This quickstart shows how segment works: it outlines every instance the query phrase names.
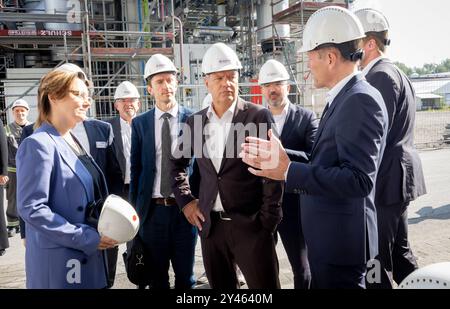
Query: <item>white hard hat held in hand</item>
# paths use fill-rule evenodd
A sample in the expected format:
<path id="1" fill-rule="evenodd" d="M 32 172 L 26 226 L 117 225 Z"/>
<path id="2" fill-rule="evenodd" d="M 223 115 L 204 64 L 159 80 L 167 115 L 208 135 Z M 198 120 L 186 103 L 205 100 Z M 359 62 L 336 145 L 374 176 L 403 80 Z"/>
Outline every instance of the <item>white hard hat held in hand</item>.
<path id="1" fill-rule="evenodd" d="M 440 263 L 432 264 L 416 270 L 403 280 L 399 286 L 399 289 L 450 289 L 450 261 L 445 263 Z"/>
<path id="2" fill-rule="evenodd" d="M 125 81 L 120 84 L 119 85 L 116 90 L 114 96 L 114 100 L 120 99 L 133 98 L 139 99 L 140 95 L 138 90 L 132 83 L 128 81 Z"/>
<path id="3" fill-rule="evenodd" d="M 258 83 L 261 85 L 277 82 L 284 81 L 288 81 L 290 78 L 290 76 L 286 69 L 284 65 L 278 61 L 273 59 L 269 59 L 260 69 Z"/>
<path id="4" fill-rule="evenodd" d="M 115 195 L 109 195 L 105 201 L 98 221 L 98 231 L 101 236 L 106 236 L 120 243 L 118 244 L 127 242 L 133 239 L 136 235 L 139 229 L 139 218 L 134 208 L 126 201 L 120 197 Z"/>
<path id="5" fill-rule="evenodd" d="M 206 52 L 203 58 L 202 63 L 202 73 L 206 75 L 211 73 L 227 71 L 232 70 L 238 70 L 242 69 L 242 65 L 235 52 L 232 48 L 223 43 L 216 43 L 209 48 Z"/>
<path id="6" fill-rule="evenodd" d="M 163 73 L 168 73 L 170 72 L 177 73 L 178 71 L 175 66 L 173 62 L 167 57 L 161 54 L 156 54 L 152 56 L 151 56 L 149 60 L 147 62 L 145 66 L 144 75 L 144 79 L 146 79 L 156 74 Z"/>
<path id="7" fill-rule="evenodd" d="M 330 43 L 333 44 L 339 44 L 365 38 L 365 33 L 361 23 L 354 13 L 344 8 L 336 6 L 328 6 L 317 11 L 310 17 L 305 26 L 303 34 L 303 45 L 300 51 L 303 52 L 309 52 L 324 44 Z"/>

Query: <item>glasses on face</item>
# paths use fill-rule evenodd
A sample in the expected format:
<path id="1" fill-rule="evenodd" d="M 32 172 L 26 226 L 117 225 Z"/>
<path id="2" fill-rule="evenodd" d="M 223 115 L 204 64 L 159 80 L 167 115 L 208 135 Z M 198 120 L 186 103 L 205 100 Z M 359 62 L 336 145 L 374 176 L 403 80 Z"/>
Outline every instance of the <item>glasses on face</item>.
<path id="1" fill-rule="evenodd" d="M 89 93 L 85 92 L 81 92 L 77 90 L 69 90 L 70 94 L 71 93 L 78 98 L 84 101 L 92 102 L 92 98 L 91 98 Z"/>

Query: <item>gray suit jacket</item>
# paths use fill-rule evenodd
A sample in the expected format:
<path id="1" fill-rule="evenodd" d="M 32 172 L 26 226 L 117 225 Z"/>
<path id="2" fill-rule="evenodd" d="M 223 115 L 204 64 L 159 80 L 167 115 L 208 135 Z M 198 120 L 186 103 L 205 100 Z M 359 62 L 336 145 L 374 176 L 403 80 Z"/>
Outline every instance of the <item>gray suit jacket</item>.
<path id="1" fill-rule="evenodd" d="M 384 206 L 410 202 L 420 196 L 426 194 L 425 182 L 420 158 L 414 146 L 414 131 L 416 107 L 415 93 L 411 84 L 407 77 L 388 59 L 380 59 L 373 67 L 366 76 L 367 81 L 373 86 L 379 90 L 383 97 L 387 108 L 389 119 L 389 132 L 387 138 L 385 151 L 378 175 L 376 189 L 376 194 L 375 201 L 377 206 Z"/>

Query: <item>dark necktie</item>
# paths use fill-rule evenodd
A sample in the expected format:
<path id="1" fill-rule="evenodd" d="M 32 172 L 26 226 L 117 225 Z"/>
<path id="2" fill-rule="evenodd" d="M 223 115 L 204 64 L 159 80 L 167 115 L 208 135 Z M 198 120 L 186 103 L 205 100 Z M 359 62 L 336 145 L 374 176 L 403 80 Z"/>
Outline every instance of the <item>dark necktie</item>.
<path id="1" fill-rule="evenodd" d="M 325 118 L 323 117 L 325 117 L 328 110 L 330 106 L 330 103 L 327 103 L 322 114 L 321 119 L 321 120 Z"/>
<path id="2" fill-rule="evenodd" d="M 172 194 L 171 181 L 171 164 L 170 160 L 172 156 L 171 153 L 171 138 L 169 120 L 173 115 L 166 113 L 162 115 L 163 123 L 161 133 L 161 178 L 160 193 L 164 198 L 168 198 Z"/>

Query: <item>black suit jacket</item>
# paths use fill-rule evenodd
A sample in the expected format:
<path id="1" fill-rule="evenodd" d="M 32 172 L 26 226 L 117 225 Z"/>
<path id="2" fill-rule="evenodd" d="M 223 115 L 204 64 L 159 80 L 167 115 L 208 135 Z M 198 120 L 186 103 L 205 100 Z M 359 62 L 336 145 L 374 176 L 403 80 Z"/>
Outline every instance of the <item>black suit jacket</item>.
<path id="1" fill-rule="evenodd" d="M 388 128 L 387 112 L 381 94 L 373 87 L 369 85 L 360 74 L 349 81 L 336 97 L 320 123 L 311 155 L 311 164 L 293 162 L 290 166 L 286 182 L 286 192 L 301 193 L 302 226 L 308 250 L 309 261 L 340 265 L 351 265 L 364 264 L 378 254 L 378 239 L 376 215 L 374 200 L 376 175 L 381 161 Z"/>
<path id="2" fill-rule="evenodd" d="M 121 133 L 121 129 L 120 116 L 116 116 L 118 117 L 111 118 L 106 120 L 106 122 L 110 123 L 112 127 L 114 135 L 114 146 L 113 150 L 118 163 L 120 168 L 121 176 L 123 181 L 125 180 L 126 166 L 126 159 L 124 153 L 123 142 Z"/>
<path id="3" fill-rule="evenodd" d="M 219 192 L 224 209 L 232 219 L 232 223 L 238 230 L 246 229 L 258 231 L 264 228 L 272 233 L 281 220 L 281 204 L 283 192 L 283 186 L 281 182 L 261 178 L 253 175 L 248 171 L 248 167 L 238 156 L 246 136 L 254 136 L 260 133 L 267 138 L 267 132 L 273 124 L 273 118 L 268 110 L 241 99 L 238 99 L 232 123 L 240 125 L 241 129 L 235 130 L 231 129 L 227 141 L 224 153 L 233 153 L 222 161 L 220 170 L 217 172 L 211 160 L 203 154 L 205 139 L 204 128 L 208 121 L 207 108 L 188 118 L 187 123 L 191 130 L 185 130 L 181 141 L 190 140 L 190 145 L 183 148 L 183 157 L 173 160 L 173 189 L 178 205 L 182 208 L 195 198 L 191 191 L 187 169 L 194 155 L 198 166 L 200 175 L 199 198 L 199 207 L 206 220 L 203 224 L 203 229 L 200 233 L 201 237 L 208 237 L 211 225 L 210 215 Z M 253 126 L 257 130 L 252 133 L 241 128 L 246 125 Z M 266 128 L 260 129 L 258 124 L 262 124 Z"/>
<path id="4" fill-rule="evenodd" d="M 308 163 L 309 161 L 309 157 L 313 147 L 319 123 L 319 121 L 316 117 L 315 113 L 299 106 L 289 103 L 288 113 L 286 119 L 280 138 L 282 144 L 291 160 L 290 161 Z M 287 207 L 299 207 L 300 195 L 285 192 L 283 199 L 283 210 Z"/>
<path id="5" fill-rule="evenodd" d="M 292 161 L 301 162 L 308 162 L 310 153 L 314 143 L 317 130 L 319 124 L 318 120 L 313 112 L 294 104 L 290 103 L 285 123 L 280 138 L 282 144 Z"/>
<path id="6" fill-rule="evenodd" d="M 416 106 L 415 94 L 412 85 L 406 76 L 388 59 L 381 59 L 372 68 L 366 76 L 367 81 L 373 86 L 379 90 L 383 97 L 388 111 L 389 119 L 389 132 L 387 138 L 386 147 L 378 175 L 375 200 L 377 206 L 385 205 L 391 205 L 409 202 L 426 193 L 425 182 L 420 158 L 414 146 L 414 133 Z"/>

